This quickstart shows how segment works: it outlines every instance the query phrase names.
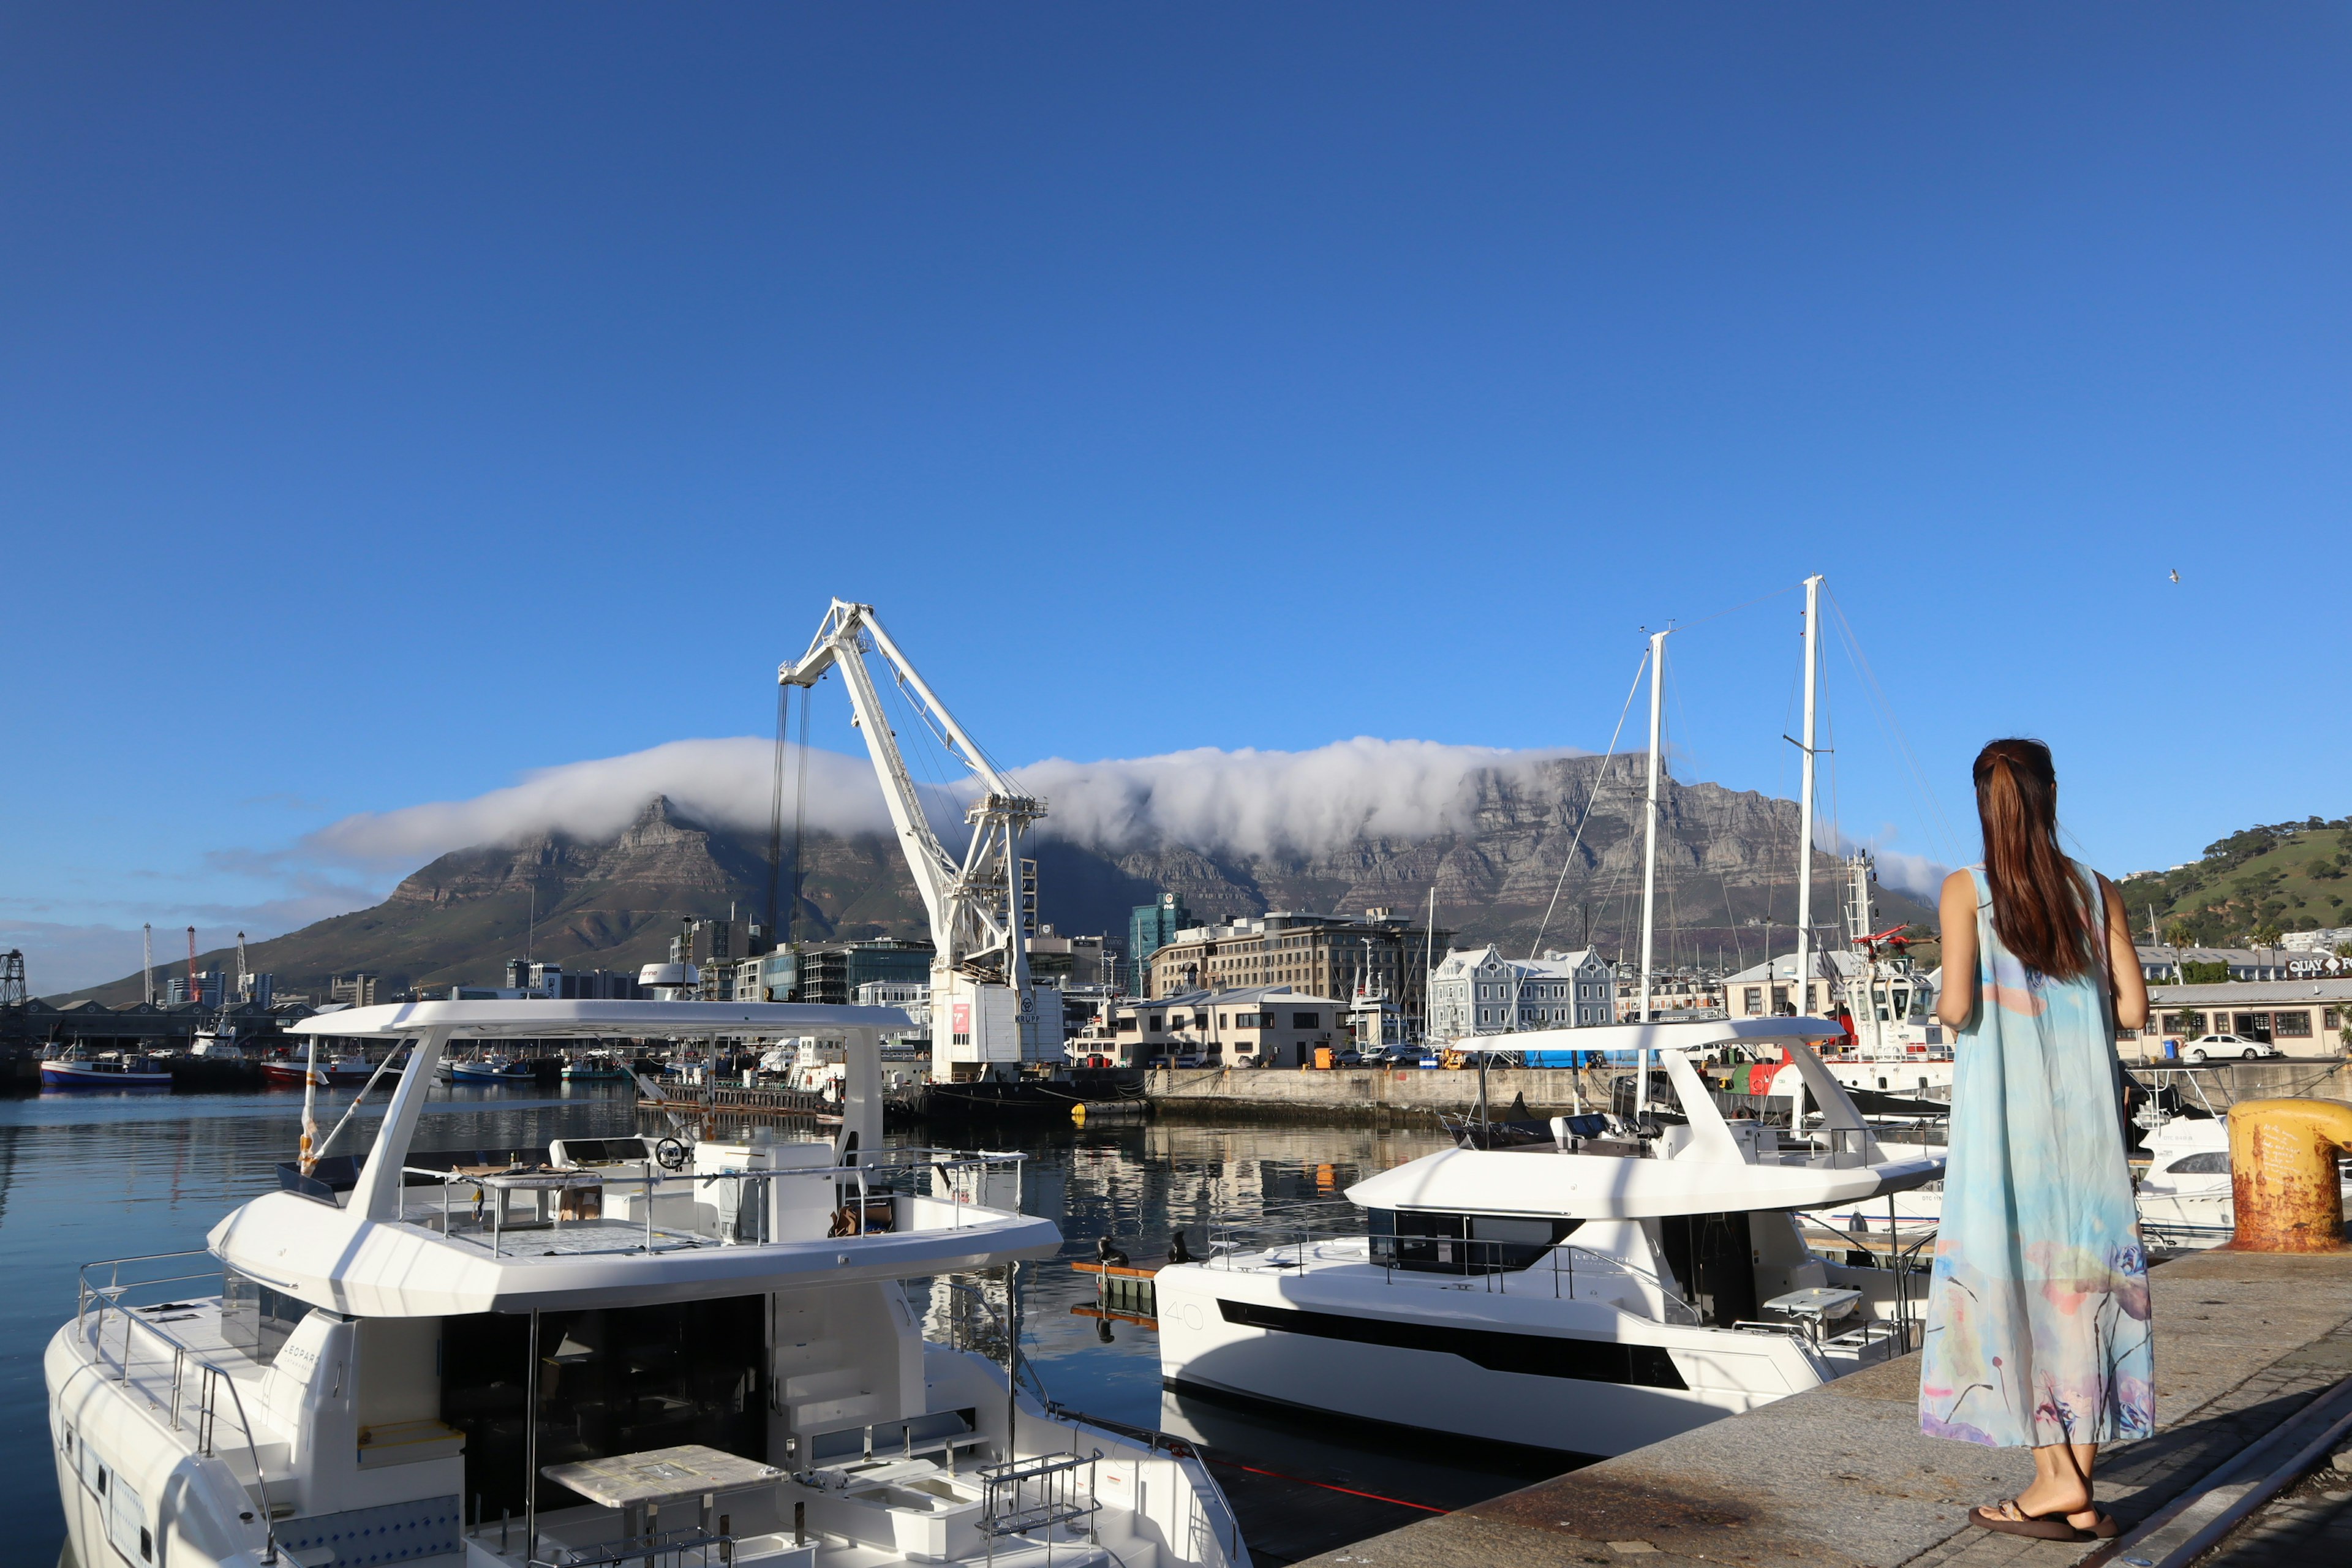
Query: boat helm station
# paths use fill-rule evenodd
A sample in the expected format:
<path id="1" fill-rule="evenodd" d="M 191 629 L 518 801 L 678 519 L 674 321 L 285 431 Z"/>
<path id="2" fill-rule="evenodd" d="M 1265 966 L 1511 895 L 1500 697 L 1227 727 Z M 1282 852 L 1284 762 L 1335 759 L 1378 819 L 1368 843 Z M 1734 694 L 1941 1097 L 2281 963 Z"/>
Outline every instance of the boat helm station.
<path id="1" fill-rule="evenodd" d="M 401 1065 L 373 1149 L 279 1165 L 275 1187 L 222 1218 L 200 1252 L 85 1265 L 79 1307 L 46 1352 L 53 1447 L 74 1556 L 87 1565 L 442 1563 L 470 1568 L 677 1568 L 724 1562 L 772 1568 L 866 1568 L 904 1563 L 1242 1568 L 1248 1561 L 1225 1500 L 1195 1455 L 1066 1416 L 1024 1385 L 1017 1356 L 1018 1267 L 1058 1251 L 1058 1226 L 1020 1211 L 1020 1156 L 882 1145 L 878 1037 L 907 1026 L 898 1010 L 774 1004 L 525 1001 L 372 1006 L 307 1021 L 297 1029 L 393 1047 Z M 452 1042 L 798 1035 L 845 1041 L 842 1126 L 833 1139 L 722 1142 L 650 1137 L 561 1141 L 543 1149 L 432 1151 L 414 1147 L 435 1068 Z M 1008 1289 L 989 1302 L 949 1276 L 1001 1276 Z M 907 1282 L 934 1280 L 928 1313 Z"/>

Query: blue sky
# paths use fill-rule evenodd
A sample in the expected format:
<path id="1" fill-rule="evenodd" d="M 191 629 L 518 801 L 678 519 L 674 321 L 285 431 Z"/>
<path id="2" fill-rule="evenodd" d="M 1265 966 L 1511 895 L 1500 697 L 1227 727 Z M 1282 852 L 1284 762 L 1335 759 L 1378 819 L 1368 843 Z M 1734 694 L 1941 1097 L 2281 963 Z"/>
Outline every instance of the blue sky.
<path id="1" fill-rule="evenodd" d="M 802 648 L 830 595 L 868 599 L 1000 759 L 1136 757 L 1196 747 L 1304 750 L 1360 735 L 1516 748 L 1605 743 L 1648 626 L 1696 621 L 1824 572 L 1952 826 L 1968 828 L 1967 761 L 1992 734 L 2036 732 L 2058 748 L 2072 831 L 2111 870 L 2174 862 L 2246 822 L 2352 810 L 2334 676 L 2344 656 L 2352 21 L 2341 8 L 1301 6 L 16 7 L 0 30 L 0 518 L 13 765 L 1 772 L 0 940 L 25 942 L 42 991 L 135 964 L 138 922 L 263 930 L 374 899 L 404 868 L 338 858 L 307 837 L 352 814 L 479 796 L 535 769 L 770 727 L 774 662 Z M 1795 599 L 1789 594 L 1681 633 L 1672 666 L 1684 769 L 1785 792 Z M 1830 663 L 1842 826 L 1935 858 L 1969 852 L 1932 821 L 1841 652 Z"/>

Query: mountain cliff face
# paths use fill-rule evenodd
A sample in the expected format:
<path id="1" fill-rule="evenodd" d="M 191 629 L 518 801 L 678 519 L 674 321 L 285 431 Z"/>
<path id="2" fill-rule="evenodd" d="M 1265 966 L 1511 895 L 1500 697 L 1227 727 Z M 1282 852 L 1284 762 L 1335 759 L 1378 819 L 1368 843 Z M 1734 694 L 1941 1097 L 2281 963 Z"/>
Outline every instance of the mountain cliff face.
<path id="1" fill-rule="evenodd" d="M 1040 918 L 1065 932 L 1124 934 L 1130 908 L 1174 890 L 1201 919 L 1284 910 L 1357 914 L 1380 906 L 1419 916 L 1434 887 L 1439 923 L 1469 942 L 1565 945 L 1638 943 L 1643 842 L 1640 758 L 1557 759 L 1472 775 L 1446 830 L 1415 841 L 1360 837 L 1331 847 L 1236 853 L 1170 843 L 1108 849 L 1038 836 Z M 770 872 L 765 837 L 691 822 L 656 796 L 627 828 L 604 843 L 551 835 L 447 853 L 406 878 L 383 903 L 252 946 L 253 963 L 278 974 L 281 989 L 323 996 L 330 973 L 364 968 L 381 974 L 385 989 L 499 982 L 506 959 L 529 955 L 572 969 L 629 969 L 665 958 L 681 916 L 758 916 L 768 908 Z M 1785 952 L 1794 908 L 1795 804 L 1706 783 L 1662 785 L 1658 918 L 1660 959 L 1710 963 L 1758 961 L 1770 922 Z M 893 838 L 869 835 L 809 838 L 797 924 L 803 941 L 927 933 L 925 914 Z M 1816 854 L 1815 925 L 1835 930 L 1840 906 L 1832 860 Z M 1880 924 L 1932 918 L 1917 902 L 1881 888 Z M 112 1004 L 136 997 L 135 976 L 88 993 Z"/>

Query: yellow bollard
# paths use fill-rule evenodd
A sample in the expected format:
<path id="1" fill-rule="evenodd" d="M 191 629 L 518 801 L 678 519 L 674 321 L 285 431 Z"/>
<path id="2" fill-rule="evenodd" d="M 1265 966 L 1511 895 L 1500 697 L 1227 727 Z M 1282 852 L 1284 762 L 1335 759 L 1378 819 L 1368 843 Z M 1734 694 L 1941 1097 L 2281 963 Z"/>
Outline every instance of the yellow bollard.
<path id="1" fill-rule="evenodd" d="M 2305 1099 L 2269 1099 L 2242 1102 L 2231 1108 L 2228 1120 L 2235 1224 L 2232 1250 L 2307 1254 L 2344 1249 L 2344 1217 L 2336 1156 L 2352 1144 L 2352 1104 Z"/>

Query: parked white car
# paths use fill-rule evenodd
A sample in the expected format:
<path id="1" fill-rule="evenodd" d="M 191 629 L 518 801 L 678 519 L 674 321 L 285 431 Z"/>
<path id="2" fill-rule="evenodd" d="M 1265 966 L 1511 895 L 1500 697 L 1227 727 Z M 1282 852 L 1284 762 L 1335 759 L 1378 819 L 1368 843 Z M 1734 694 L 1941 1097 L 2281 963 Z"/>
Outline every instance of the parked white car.
<path id="1" fill-rule="evenodd" d="M 2271 1043 L 2254 1040 L 2230 1034 L 2209 1034 L 2200 1037 L 2183 1047 L 2182 1057 L 2190 1062 L 2203 1063 L 2216 1058 L 2236 1058 L 2246 1059 L 2284 1057 L 2284 1052 Z"/>

